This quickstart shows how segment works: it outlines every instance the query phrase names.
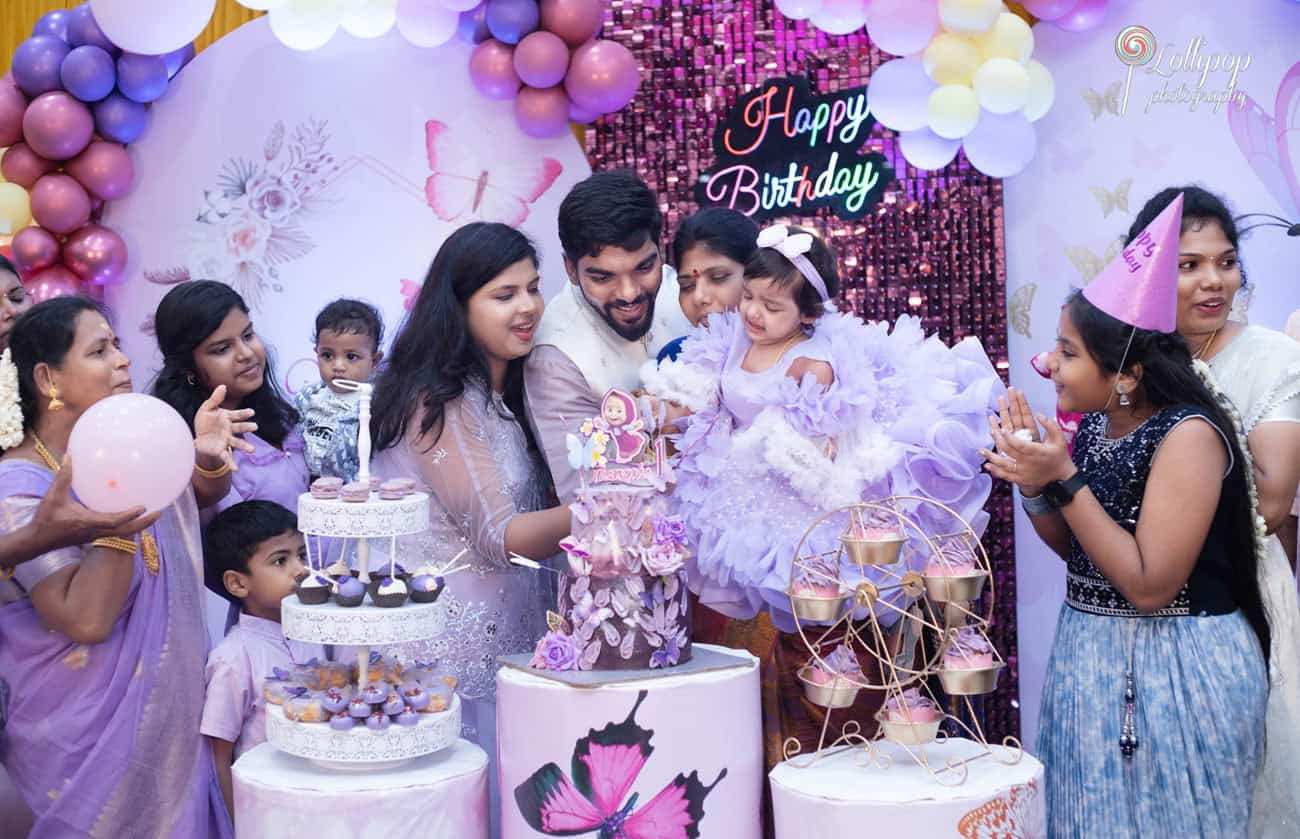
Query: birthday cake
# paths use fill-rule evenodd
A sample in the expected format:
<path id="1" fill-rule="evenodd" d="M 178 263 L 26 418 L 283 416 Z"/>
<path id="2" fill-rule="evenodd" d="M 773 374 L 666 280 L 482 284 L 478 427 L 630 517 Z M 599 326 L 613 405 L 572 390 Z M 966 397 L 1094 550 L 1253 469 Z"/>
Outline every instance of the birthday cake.
<path id="1" fill-rule="evenodd" d="M 571 506 L 573 531 L 561 544 L 569 563 L 559 582 L 558 611 L 548 615 L 549 630 L 538 643 L 530 666 L 548 670 L 621 670 L 671 668 L 691 658 L 691 616 L 684 567 L 690 553 L 682 520 L 667 513 L 666 488 L 672 476 L 666 458 L 666 440 L 648 435 L 633 396 L 613 389 L 603 397 L 600 416 L 586 420 L 567 440 L 570 464 L 580 473 L 583 482 Z"/>

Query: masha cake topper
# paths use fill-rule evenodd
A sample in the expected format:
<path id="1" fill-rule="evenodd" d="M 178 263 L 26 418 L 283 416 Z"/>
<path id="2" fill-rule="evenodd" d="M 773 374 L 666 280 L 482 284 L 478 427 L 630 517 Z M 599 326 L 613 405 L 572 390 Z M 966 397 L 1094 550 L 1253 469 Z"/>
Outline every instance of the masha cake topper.
<path id="1" fill-rule="evenodd" d="M 666 450 L 662 438 L 652 443 L 634 397 L 618 388 L 605 392 L 600 404 L 600 415 L 584 421 L 575 433 L 566 437 L 569 465 L 583 474 L 590 472 L 593 481 L 658 485 L 665 481 L 669 473 L 666 461 Z M 653 462 L 647 463 L 646 453 L 651 450 L 655 453 Z"/>

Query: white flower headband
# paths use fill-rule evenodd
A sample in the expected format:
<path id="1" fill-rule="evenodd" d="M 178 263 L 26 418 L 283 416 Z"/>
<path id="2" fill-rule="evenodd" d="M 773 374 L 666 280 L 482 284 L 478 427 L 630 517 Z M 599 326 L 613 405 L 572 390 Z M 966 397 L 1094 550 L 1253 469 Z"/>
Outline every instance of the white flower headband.
<path id="1" fill-rule="evenodd" d="M 816 269 L 805 255 L 812 247 L 813 237 L 808 233 L 790 234 L 786 225 L 774 225 L 766 228 L 760 232 L 757 241 L 757 246 L 775 250 L 791 262 L 818 293 L 823 303 L 828 304 L 831 299 L 824 281 Z"/>
<path id="2" fill-rule="evenodd" d="M 20 445 L 24 437 L 23 418 L 19 394 L 18 371 L 11 358 L 10 350 L 6 348 L 0 356 L 0 450 L 7 450 Z"/>

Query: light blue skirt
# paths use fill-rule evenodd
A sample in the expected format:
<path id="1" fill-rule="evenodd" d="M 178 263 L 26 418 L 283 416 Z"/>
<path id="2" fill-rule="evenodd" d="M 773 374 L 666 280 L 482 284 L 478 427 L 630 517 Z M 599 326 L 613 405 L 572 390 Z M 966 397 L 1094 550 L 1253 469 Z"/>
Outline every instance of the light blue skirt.
<path id="1" fill-rule="evenodd" d="M 1239 612 L 1221 616 L 1137 618 L 1093 615 L 1064 605 L 1061 612 L 1043 693 L 1037 755 L 1044 765 L 1049 837 L 1102 837 L 1118 839 L 1246 836 L 1256 775 L 1262 763 L 1268 686 L 1263 658 L 1253 630 Z M 1134 634 L 1135 720 L 1140 745 L 1127 770 L 1118 745 L 1125 708 L 1124 697 L 1129 641 Z"/>

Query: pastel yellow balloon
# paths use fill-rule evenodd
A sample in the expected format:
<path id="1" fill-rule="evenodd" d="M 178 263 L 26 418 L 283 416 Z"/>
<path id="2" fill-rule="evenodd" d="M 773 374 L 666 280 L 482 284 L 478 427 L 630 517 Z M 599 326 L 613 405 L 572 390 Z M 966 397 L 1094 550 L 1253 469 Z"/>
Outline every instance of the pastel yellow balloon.
<path id="1" fill-rule="evenodd" d="M 940 21 L 945 28 L 952 31 L 970 33 L 982 32 L 992 26 L 1003 8 L 1001 0 L 940 0 L 938 7 Z"/>
<path id="2" fill-rule="evenodd" d="M 923 54 L 923 63 L 926 71 L 932 80 L 941 85 L 969 85 L 982 60 L 979 50 L 970 39 L 960 35 L 945 32 L 936 36 L 927 47 Z"/>
<path id="3" fill-rule="evenodd" d="M 31 220 L 30 198 L 28 192 L 19 185 L 12 183 L 0 183 L 0 235 L 12 235 L 27 225 Z"/>
<path id="4" fill-rule="evenodd" d="M 932 92 L 927 101 L 927 112 L 930 129 L 937 135 L 946 139 L 957 139 L 963 137 L 971 131 L 978 122 L 980 111 L 979 101 L 971 87 L 960 85 L 942 85 Z"/>
<path id="5" fill-rule="evenodd" d="M 0 148 L 0 159 L 3 159 L 4 154 L 8 151 L 8 147 Z M 0 173 L 0 183 L 5 183 L 8 181 L 4 177 L 2 173 Z"/>
<path id="6" fill-rule="evenodd" d="M 1025 64 L 1025 69 L 1029 79 L 1029 85 L 1026 104 L 1023 111 L 1026 118 L 1032 122 L 1040 119 L 1048 113 L 1054 101 L 1054 80 L 1047 68 L 1039 62 L 1032 59 Z"/>
<path id="7" fill-rule="evenodd" d="M 1009 12 L 1000 14 L 992 27 L 976 35 L 972 38 L 984 59 L 1005 58 L 1023 63 L 1029 59 L 1034 47 L 1034 39 L 1031 28 L 1023 19 Z"/>
<path id="8" fill-rule="evenodd" d="M 981 106 L 986 110 L 995 114 L 1007 114 L 1021 109 L 1027 104 L 1030 81 L 1028 72 L 1019 62 L 1006 58 L 995 58 L 987 61 L 976 71 L 973 82 L 973 88 Z"/>

